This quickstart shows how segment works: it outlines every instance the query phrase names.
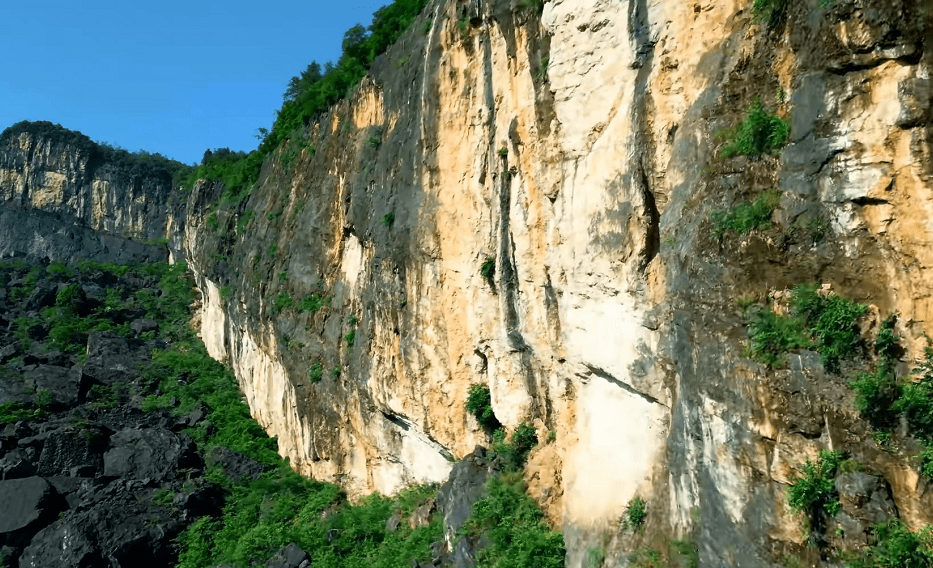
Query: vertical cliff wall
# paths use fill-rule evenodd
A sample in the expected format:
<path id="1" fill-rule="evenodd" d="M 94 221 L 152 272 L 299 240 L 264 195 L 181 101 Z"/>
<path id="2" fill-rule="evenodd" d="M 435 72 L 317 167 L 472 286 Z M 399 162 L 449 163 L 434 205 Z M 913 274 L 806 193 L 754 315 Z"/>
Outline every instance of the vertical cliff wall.
<path id="1" fill-rule="evenodd" d="M 885 482 L 887 499 L 912 529 L 933 520 L 929 481 L 919 475 L 909 441 L 893 452 L 877 444 L 856 409 L 846 372 L 828 372 L 812 352 L 790 354 L 785 369 L 772 370 L 745 357 L 747 334 L 738 299 L 780 300 L 789 288 L 808 281 L 871 306 L 862 334 L 870 341 L 884 316 L 898 313 L 896 330 L 906 348 L 901 374 L 920 356 L 930 324 L 931 178 L 931 5 L 921 0 L 800 0 L 765 18 L 740 1 L 550 0 L 540 12 L 518 0 L 432 1 L 408 34 L 380 58 L 354 95 L 293 135 L 263 167 L 260 181 L 245 201 L 224 201 L 220 185 L 201 181 L 187 201 L 183 245 L 202 292 L 201 332 L 212 355 L 234 367 L 255 416 L 279 440 L 280 450 L 301 473 L 342 483 L 352 494 L 389 493 L 411 482 L 443 481 L 454 460 L 489 439 L 463 407 L 471 384 L 489 385 L 496 417 L 508 428 L 532 423 L 540 440 L 527 469 L 530 492 L 565 530 L 569 566 L 579 566 L 595 548 L 624 563 L 629 551 L 667 539 L 687 539 L 697 544 L 701 565 L 767 566 L 794 554 L 819 562 L 787 500 L 787 485 L 801 464 L 824 448 L 845 451 Z M 790 143 L 775 154 L 724 159 L 721 151 L 756 100 L 790 123 Z M 713 236 L 711 214 L 750 200 L 773 187 L 781 198 L 768 227 L 743 235 Z M 65 207 L 95 227 L 95 207 L 84 198 L 35 200 L 59 187 L 44 180 L 41 191 L 1 190 L 36 207 Z M 637 494 L 648 501 L 648 525 L 636 533 L 619 525 L 627 504 Z M 4 188 L 24 186 L 26 165 L 3 166 Z M 141 230 L 129 208 L 112 222 Z M 480 268 L 491 259 L 496 269 L 488 280 Z"/>

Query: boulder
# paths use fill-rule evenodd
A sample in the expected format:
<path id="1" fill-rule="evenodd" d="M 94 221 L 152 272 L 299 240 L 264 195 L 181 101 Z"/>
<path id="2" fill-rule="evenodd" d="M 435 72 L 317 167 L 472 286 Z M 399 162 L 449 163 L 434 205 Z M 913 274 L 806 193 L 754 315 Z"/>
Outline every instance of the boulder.
<path id="1" fill-rule="evenodd" d="M 48 516 L 51 507 L 55 501 L 55 493 L 51 485 L 40 477 L 28 477 L 28 478 L 0 481 L 0 511 L 4 511 L 0 518 L 0 539 L 5 539 L 5 535 L 15 532 L 35 524 Z"/>
<path id="2" fill-rule="evenodd" d="M 131 329 L 137 337 L 141 334 L 146 332 L 153 331 L 153 332 L 158 330 L 158 324 L 155 320 L 144 318 L 133 321 L 130 326 Z"/>
<path id="3" fill-rule="evenodd" d="M 38 468 L 39 476 L 47 476 L 93 477 L 99 474 L 102 468 L 102 455 L 106 442 L 106 435 L 98 430 L 87 430 L 77 431 L 73 429 L 63 429 L 51 433 L 46 439 L 39 459 Z"/>
<path id="4" fill-rule="evenodd" d="M 68 369 L 63 367 L 41 364 L 24 372 L 25 377 L 34 381 L 36 392 L 48 390 L 51 395 L 50 404 L 57 409 L 69 408 L 78 404 L 81 384 L 81 371 L 76 369 Z"/>
<path id="5" fill-rule="evenodd" d="M 307 559 L 307 555 L 296 543 L 290 543 L 279 551 L 267 564 L 267 568 L 299 568 Z"/>
<path id="6" fill-rule="evenodd" d="M 85 382 L 96 382 L 101 384 L 108 385 L 118 382 L 131 382 L 140 376 L 139 365 L 148 361 L 148 356 L 128 343 L 126 339 L 114 333 L 108 332 L 96 332 L 90 334 L 88 338 L 88 357 L 83 370 Z"/>
<path id="7" fill-rule="evenodd" d="M 93 527 L 82 527 L 64 520 L 60 520 L 38 532 L 20 557 L 19 568 L 46 568 L 52 566 L 60 568 L 95 568 L 106 565 L 89 534 Z"/>
<path id="8" fill-rule="evenodd" d="M 110 447 L 104 455 L 104 475 L 110 477 L 119 477 L 157 482 L 178 477 L 178 469 L 198 467 L 202 466 L 194 442 L 186 435 L 177 435 L 164 428 L 135 429 L 131 428 L 122 430 L 110 438 Z"/>
<path id="9" fill-rule="evenodd" d="M 265 469 L 263 465 L 240 453 L 224 447 L 216 446 L 209 451 L 206 461 L 211 465 L 219 465 L 222 469 L 227 477 L 233 481 L 238 483 L 245 478 L 252 480 L 257 480 L 261 476 Z"/>
<path id="10" fill-rule="evenodd" d="M 25 311 L 40 310 L 46 307 L 54 306 L 56 301 L 56 297 L 58 290 L 58 286 L 49 282 L 38 282 L 27 299 L 25 306 Z"/>
<path id="11" fill-rule="evenodd" d="M 37 469 L 37 452 L 35 448 L 31 447 L 17 448 L 6 453 L 0 461 L 0 478 L 6 480 L 24 478 L 36 475 Z"/>

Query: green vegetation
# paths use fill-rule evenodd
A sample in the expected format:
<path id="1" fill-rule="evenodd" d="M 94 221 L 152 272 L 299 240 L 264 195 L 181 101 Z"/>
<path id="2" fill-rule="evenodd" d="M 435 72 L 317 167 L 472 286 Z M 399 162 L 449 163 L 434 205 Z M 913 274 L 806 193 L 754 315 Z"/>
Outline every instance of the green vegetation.
<path id="1" fill-rule="evenodd" d="M 632 529 L 637 530 L 641 528 L 645 522 L 647 517 L 647 504 L 645 500 L 637 495 L 631 499 L 626 506 L 626 525 Z"/>
<path id="2" fill-rule="evenodd" d="M 37 405 L 29 406 L 22 403 L 15 402 L 0 404 L 0 425 L 4 425 L 17 422 L 21 420 L 30 420 L 42 418 L 46 416 L 46 411 Z"/>
<path id="3" fill-rule="evenodd" d="M 606 551 L 605 547 L 593 547 L 588 549 L 585 564 L 586 568 L 601 568 L 605 562 L 606 556 Z"/>
<path id="4" fill-rule="evenodd" d="M 713 211 L 710 217 L 713 224 L 712 235 L 718 239 L 722 239 L 727 232 L 739 235 L 744 235 L 755 229 L 766 229 L 770 227 L 772 214 L 780 202 L 780 193 L 774 189 L 769 189 L 762 193 L 753 202 L 740 203 L 730 210 L 719 210 Z"/>
<path id="5" fill-rule="evenodd" d="M 526 493 L 522 473 L 517 471 L 495 476 L 487 483 L 485 496 L 475 504 L 471 516 L 464 527 L 465 535 L 486 538 L 489 544 L 478 553 L 478 566 L 482 568 L 560 568 L 564 566 L 565 549 L 562 534 L 549 528 L 540 509 Z"/>
<path id="6" fill-rule="evenodd" d="M 384 227 L 390 227 L 394 224 L 395 216 L 394 212 L 389 212 L 383 216 L 382 223 Z"/>
<path id="7" fill-rule="evenodd" d="M 537 444 L 537 436 L 534 428 L 522 421 L 507 440 L 505 430 L 499 427 L 493 434 L 493 442 L 490 449 L 503 458 L 503 467 L 505 471 L 514 471 L 523 469 L 530 452 Z"/>
<path id="8" fill-rule="evenodd" d="M 501 426 L 495 415 L 491 406 L 491 395 L 490 390 L 486 385 L 476 384 L 470 387 L 466 404 L 466 410 L 473 415 L 481 426 L 491 431 L 495 430 Z"/>
<path id="9" fill-rule="evenodd" d="M 107 167 L 117 178 L 125 180 L 142 179 L 156 179 L 168 186 L 186 177 L 193 171 L 193 167 L 170 159 L 160 154 L 143 151 L 133 152 L 105 143 L 96 143 L 83 134 L 65 128 L 47 121 L 22 121 L 5 129 L 0 135 L 0 144 L 25 133 L 46 138 L 56 145 L 68 146 L 87 158 L 91 167 Z"/>
<path id="10" fill-rule="evenodd" d="M 485 281 L 491 286 L 493 285 L 494 281 L 496 262 L 495 258 L 487 256 L 483 262 L 480 269 L 480 274 Z"/>
<path id="11" fill-rule="evenodd" d="M 313 314 L 317 312 L 326 305 L 329 305 L 331 299 L 330 296 L 324 296 L 317 293 L 313 293 L 306 296 L 300 301 L 298 308 L 300 312 L 309 312 Z"/>
<path id="12" fill-rule="evenodd" d="M 290 295 L 287 291 L 283 291 L 276 296 L 273 302 L 271 310 L 272 315 L 276 315 L 284 310 L 293 308 L 294 306 L 293 301 Z"/>
<path id="13" fill-rule="evenodd" d="M 923 448 L 919 456 L 919 469 L 924 476 L 933 477 L 933 347 L 926 345 L 924 360 L 912 371 L 913 379 L 898 380 L 895 373 L 895 366 L 901 350 L 893 330 L 894 318 L 889 317 L 883 323 L 875 342 L 875 349 L 880 359 L 872 373 L 862 373 L 851 385 L 856 394 L 856 405 L 861 414 L 876 428 L 876 438 L 883 442 L 890 439 L 890 430 L 896 426 L 901 418 L 905 420 L 911 432 L 920 442 Z"/>
<path id="14" fill-rule="evenodd" d="M 786 0 L 753 0 L 752 13 L 756 21 L 767 23 L 769 27 L 773 27 L 777 25 L 786 6 Z"/>
<path id="15" fill-rule="evenodd" d="M 230 298 L 235 288 L 231 285 L 225 285 L 218 290 L 222 299 L 226 300 Z"/>
<path id="16" fill-rule="evenodd" d="M 822 449 L 816 462 L 806 461 L 802 468 L 802 474 L 792 477 L 788 497 L 788 503 L 791 508 L 806 515 L 810 527 L 822 527 L 822 518 L 824 514 L 830 517 L 835 516 L 839 511 L 840 507 L 839 496 L 835 486 L 835 477 L 842 457 L 841 453 Z"/>
<path id="17" fill-rule="evenodd" d="M 877 524 L 872 528 L 871 546 L 863 550 L 860 556 L 855 560 L 846 564 L 851 568 L 933 568 L 933 527 L 928 526 L 917 532 L 912 532 L 899 520 L 893 519 L 886 522 Z"/>
<path id="18" fill-rule="evenodd" d="M 311 366 L 308 371 L 308 377 L 309 381 L 313 383 L 317 383 L 321 381 L 323 377 L 323 369 L 320 361 L 315 361 Z"/>
<path id="19" fill-rule="evenodd" d="M 838 372 L 840 360 L 853 358 L 862 352 L 862 346 L 858 324 L 868 307 L 833 294 L 825 296 L 818 294 L 816 285 L 800 285 L 794 288 L 790 304 L 791 314 L 786 316 L 777 314 L 767 307 L 753 306 L 745 310 L 749 336 L 748 356 L 772 367 L 783 365 L 785 354 L 792 349 L 801 348 L 812 349 L 820 353 L 823 364 L 829 372 Z"/>
<path id="20" fill-rule="evenodd" d="M 355 342 L 356 330 L 354 329 L 345 334 L 344 337 L 347 347 L 353 347 Z"/>
<path id="21" fill-rule="evenodd" d="M 506 157 L 508 154 L 508 149 L 507 147 L 503 147 L 498 150 L 498 155 L 502 157 Z"/>
<path id="22" fill-rule="evenodd" d="M 740 123 L 733 134 L 731 142 L 722 149 L 721 154 L 723 158 L 729 158 L 741 155 L 755 157 L 767 153 L 777 153 L 786 145 L 790 132 L 790 124 L 782 118 L 768 112 L 762 105 L 760 100 L 756 99 L 747 112 L 746 119 Z"/>

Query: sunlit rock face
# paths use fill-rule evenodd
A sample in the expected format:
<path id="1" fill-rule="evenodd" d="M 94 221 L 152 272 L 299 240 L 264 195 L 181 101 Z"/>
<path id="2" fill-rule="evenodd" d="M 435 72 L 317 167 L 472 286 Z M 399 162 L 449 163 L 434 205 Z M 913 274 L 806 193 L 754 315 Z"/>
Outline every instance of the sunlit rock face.
<path id="1" fill-rule="evenodd" d="M 878 446 L 856 410 L 846 374 L 827 373 L 811 351 L 790 354 L 783 369 L 772 370 L 745 357 L 747 337 L 739 298 L 784 305 L 788 288 L 807 281 L 869 305 L 862 336 L 870 343 L 883 316 L 896 312 L 905 370 L 915 364 L 931 326 L 933 128 L 931 124 L 931 8 L 927 1 L 796 1 L 777 18 L 759 18 L 748 3 L 615 0 L 551 0 L 540 13 L 519 1 L 431 2 L 412 30 L 384 55 L 352 96 L 291 137 L 263 167 L 259 183 L 242 203 L 223 202 L 220 185 L 201 181 L 188 198 L 185 214 L 165 212 L 168 235 L 189 260 L 202 294 L 200 329 L 211 355 L 232 365 L 255 415 L 301 473 L 341 483 L 354 496 L 392 492 L 412 482 L 444 481 L 454 461 L 490 439 L 463 407 L 472 384 L 489 386 L 496 417 L 510 430 L 525 421 L 540 437 L 526 472 L 530 492 L 565 533 L 570 567 L 583 564 L 594 547 L 617 559 L 659 537 L 695 542 L 702 565 L 767 566 L 791 554 L 808 556 L 800 517 L 787 508 L 787 486 L 802 463 L 824 449 L 844 450 L 883 480 L 898 513 L 913 529 L 933 520 L 933 499 L 908 450 L 888 453 Z M 0 163 L 0 195 L 29 207 L 70 212 L 92 228 L 142 230 L 150 218 L 139 209 L 154 199 L 119 197 L 112 179 L 75 181 L 86 169 L 77 158 L 46 167 L 16 154 L 30 140 L 11 142 Z M 724 158 L 721 151 L 756 100 L 790 124 L 788 145 L 775 153 Z M 780 194 L 769 228 L 715 238 L 710 217 L 773 188 Z M 647 527 L 637 533 L 619 526 L 627 505 L 637 494 L 648 502 Z M 480 268 L 491 259 L 496 267 L 488 279 Z"/>

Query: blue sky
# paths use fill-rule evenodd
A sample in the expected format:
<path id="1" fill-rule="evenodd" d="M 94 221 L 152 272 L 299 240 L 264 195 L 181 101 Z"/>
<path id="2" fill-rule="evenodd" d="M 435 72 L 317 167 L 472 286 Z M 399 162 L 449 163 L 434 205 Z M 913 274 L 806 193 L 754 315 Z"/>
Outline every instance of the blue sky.
<path id="1" fill-rule="evenodd" d="M 270 128 L 289 79 L 314 59 L 322 63 L 339 58 L 344 31 L 359 22 L 368 27 L 374 11 L 391 0 L 327 2 L 202 2 L 198 3 L 103 1 L 33 1 L 4 2 L 0 31 L 4 46 L 0 61 L 0 130 L 21 120 L 47 120 L 132 151 L 143 149 L 188 163 L 199 162 L 206 148 L 229 147 L 234 150 L 253 150 L 259 142 L 253 137 L 258 127 Z"/>

